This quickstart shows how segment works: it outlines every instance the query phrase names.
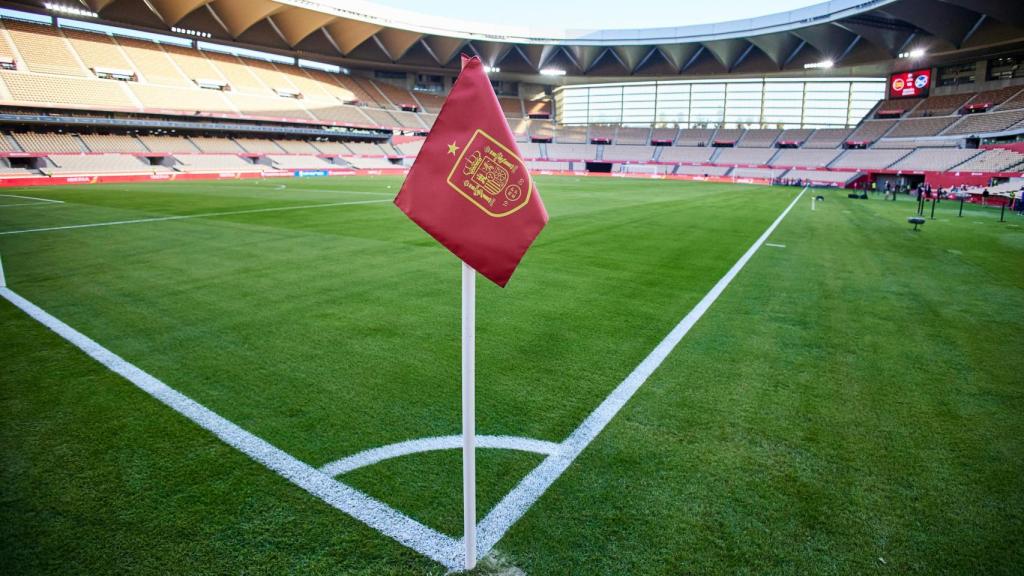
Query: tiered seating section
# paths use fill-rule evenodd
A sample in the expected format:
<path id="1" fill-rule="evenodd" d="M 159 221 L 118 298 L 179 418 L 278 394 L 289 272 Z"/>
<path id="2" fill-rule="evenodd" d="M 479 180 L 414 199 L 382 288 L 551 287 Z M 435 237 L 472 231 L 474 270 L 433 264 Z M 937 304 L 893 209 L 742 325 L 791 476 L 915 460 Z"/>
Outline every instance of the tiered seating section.
<path id="1" fill-rule="evenodd" d="M 817 181 L 844 183 L 869 170 L 998 172 L 1024 169 L 1024 156 L 1008 150 L 961 149 L 963 137 L 1024 130 L 1024 84 L 974 93 L 937 95 L 926 98 L 880 102 L 871 115 L 853 129 L 808 129 L 680 128 L 660 126 L 560 125 L 535 115 L 551 113 L 550 103 L 501 96 L 498 100 L 531 167 L 543 170 L 579 170 L 587 161 L 613 163 L 619 171 L 654 174 L 730 175 L 739 178 L 811 178 Z M 119 111 L 240 116 L 266 120 L 398 129 L 421 133 L 429 130 L 444 102 L 444 94 L 414 91 L 390 82 L 357 75 L 344 75 L 193 49 L 4 19 L 0 21 L 0 51 L 15 59 L 15 70 L 0 70 L 0 100 L 9 105 Z M 0 137 L 0 152 L 21 152 L 45 156 L 34 170 L 14 169 L 8 160 L 0 165 L 0 173 L 66 174 L 84 172 L 130 173 L 322 169 L 340 166 L 379 168 L 408 165 L 420 150 L 422 138 L 379 143 L 209 136 L 140 135 L 21 131 Z M 130 76 L 129 81 L 101 79 L 97 72 L 114 70 Z"/>
<path id="2" fill-rule="evenodd" d="M 338 74 L 147 41 L 5 19 L 0 22 L 0 39 L 6 47 L 8 37 L 17 49 L 4 51 L 16 61 L 16 70 L 0 70 L 0 99 L 8 103 L 185 114 L 203 113 L 320 123 L 426 131 L 431 125 L 443 101 L 443 95 L 413 91 L 382 80 Z M 522 118 L 527 107 L 520 98 L 500 97 L 503 112 L 511 119 Z M 134 77 L 132 82 L 98 78 L 97 70 L 118 70 Z M 225 90 L 200 88 L 200 83 L 224 84 Z"/>
<path id="3" fill-rule="evenodd" d="M 400 143 L 196 136 L 14 132 L 0 135 L 0 153 L 28 153 L 41 158 L 34 169 L 17 169 L 0 160 L 0 175 L 10 177 L 96 173 L 123 174 L 189 173 L 324 169 L 347 167 L 373 169 L 409 166 L 422 146 L 423 138 L 403 138 Z M 650 174 L 676 174 L 696 176 L 730 176 L 738 179 L 761 178 L 809 179 L 819 183 L 846 184 L 868 170 L 1000 172 L 1024 171 L 1024 154 L 1006 149 L 886 148 L 852 149 L 782 148 L 770 147 L 654 146 L 637 144 L 523 143 L 518 146 L 525 160 L 534 170 L 584 170 L 586 162 L 607 162 L 616 165 L 616 171 Z"/>

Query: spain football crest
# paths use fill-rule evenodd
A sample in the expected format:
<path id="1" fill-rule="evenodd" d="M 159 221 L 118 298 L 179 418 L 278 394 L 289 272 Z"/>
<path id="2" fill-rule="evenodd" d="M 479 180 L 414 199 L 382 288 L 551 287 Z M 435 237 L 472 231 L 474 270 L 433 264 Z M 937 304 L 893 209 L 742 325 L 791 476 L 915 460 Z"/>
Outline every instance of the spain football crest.
<path id="1" fill-rule="evenodd" d="M 463 147 L 446 180 L 452 188 L 487 214 L 494 217 L 508 216 L 527 205 L 533 193 L 533 183 L 522 160 L 511 150 L 483 131 L 478 129 Z"/>

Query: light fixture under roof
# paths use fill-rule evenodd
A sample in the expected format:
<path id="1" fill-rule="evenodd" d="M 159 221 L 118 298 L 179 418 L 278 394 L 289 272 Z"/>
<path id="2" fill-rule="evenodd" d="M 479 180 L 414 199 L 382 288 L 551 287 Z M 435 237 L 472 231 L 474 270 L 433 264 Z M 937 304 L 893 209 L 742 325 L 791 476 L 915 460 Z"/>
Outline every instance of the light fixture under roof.
<path id="1" fill-rule="evenodd" d="M 177 27 L 172 27 L 171 31 L 176 33 L 194 36 L 204 38 L 212 38 L 212 35 L 210 33 L 202 32 L 190 29 Z"/>
<path id="2" fill-rule="evenodd" d="M 823 61 L 803 64 L 805 69 L 829 69 L 834 67 L 834 61 L 830 60 L 825 60 Z"/>
<path id="3" fill-rule="evenodd" d="M 78 16 L 95 18 L 99 16 L 97 13 L 77 7 L 68 5 L 46 2 L 43 6 L 48 10 L 60 13 Z"/>
<path id="4" fill-rule="evenodd" d="M 486 73 L 500 73 L 501 71 L 500 67 L 486 66 L 485 64 L 484 69 Z"/>
<path id="5" fill-rule="evenodd" d="M 923 48 L 916 48 L 918 49 L 913 49 L 907 52 L 900 53 L 899 58 L 907 59 L 905 58 L 915 59 L 920 58 L 924 56 L 926 52 Z"/>
<path id="6" fill-rule="evenodd" d="M 540 70 L 540 75 L 551 76 L 566 76 L 566 71 L 562 69 L 554 68 L 545 68 Z"/>

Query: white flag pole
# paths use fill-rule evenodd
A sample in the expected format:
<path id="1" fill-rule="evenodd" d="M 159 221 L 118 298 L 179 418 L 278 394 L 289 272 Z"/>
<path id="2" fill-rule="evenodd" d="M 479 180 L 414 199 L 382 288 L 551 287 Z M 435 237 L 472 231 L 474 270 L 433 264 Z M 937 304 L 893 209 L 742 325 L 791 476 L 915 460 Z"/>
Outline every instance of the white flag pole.
<path id="1" fill-rule="evenodd" d="M 476 514 L 475 491 L 475 283 L 476 271 L 463 261 L 462 266 L 462 416 L 463 442 L 463 475 L 465 566 L 466 570 L 472 570 L 476 564 Z"/>

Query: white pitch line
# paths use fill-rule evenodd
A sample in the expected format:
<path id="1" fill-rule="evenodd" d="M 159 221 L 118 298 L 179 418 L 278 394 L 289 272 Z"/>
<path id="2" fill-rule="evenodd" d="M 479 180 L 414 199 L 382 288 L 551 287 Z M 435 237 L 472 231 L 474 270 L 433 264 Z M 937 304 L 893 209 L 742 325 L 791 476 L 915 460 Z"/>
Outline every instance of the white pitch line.
<path id="1" fill-rule="evenodd" d="M 55 203 L 43 202 L 32 202 L 28 203 L 4 204 L 0 204 L 0 208 L 21 207 L 25 207 L 34 206 L 38 207 L 49 206 L 53 206 Z M 59 202 L 56 204 L 63 204 L 63 202 Z"/>
<path id="2" fill-rule="evenodd" d="M 510 529 L 598 435 L 661 364 L 722 293 L 782 221 L 807 190 L 805 187 L 768 228 L 697 304 L 632 372 L 613 391 L 560 446 L 558 452 L 549 456 L 533 470 L 488 513 L 478 526 L 477 557 L 484 557 L 504 535 Z"/>
<path id="3" fill-rule="evenodd" d="M 50 203 L 63 204 L 64 202 L 62 201 L 50 199 L 34 197 L 20 195 L 4 194 L 0 194 L 0 197 L 6 197 L 23 199 L 34 200 L 40 202 L 46 203 Z"/>
<path id="4" fill-rule="evenodd" d="M 3 288 L 7 286 L 2 263 L 2 259 L 0 259 L 0 288 Z"/>
<path id="5" fill-rule="evenodd" d="M 445 436 L 415 439 L 366 450 L 324 465 L 319 470 L 330 477 L 334 477 L 393 458 L 424 452 L 449 449 L 462 449 L 462 435 Z M 478 448 L 506 449 L 531 452 L 549 455 L 558 451 L 560 445 L 553 442 L 520 437 L 483 435 L 476 437 Z"/>
<path id="6" fill-rule="evenodd" d="M 381 502 L 353 488 L 330 477 L 224 418 L 145 372 L 43 310 L 6 287 L 0 287 L 0 295 L 45 326 L 109 369 L 233 447 L 335 508 L 357 519 L 406 546 L 454 570 L 460 566 L 458 556 L 461 552 L 457 541 L 422 524 Z"/>
<path id="7" fill-rule="evenodd" d="M 766 246 L 777 248 L 784 248 L 787 246 L 783 244 L 769 243 L 765 243 L 765 247 Z"/>
<path id="8" fill-rule="evenodd" d="M 229 211 L 175 216 L 157 217 L 107 222 L 40 228 L 5 231 L 0 231 L 0 235 L 6 235 L 53 231 L 122 225 L 156 222 L 172 221 L 212 217 L 249 214 L 308 209 L 339 206 L 391 202 L 391 200 L 372 200 L 337 202 L 329 203 L 256 209 Z"/>

